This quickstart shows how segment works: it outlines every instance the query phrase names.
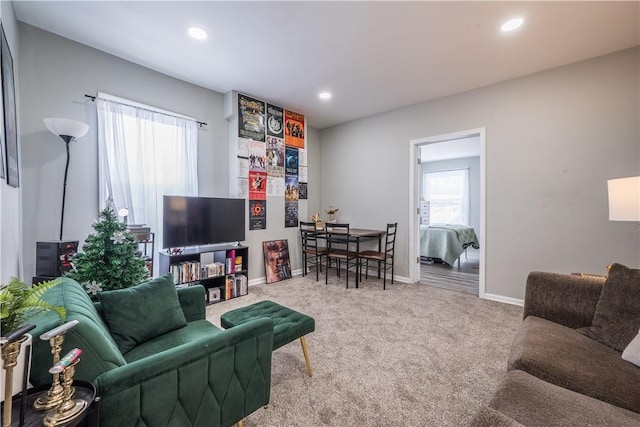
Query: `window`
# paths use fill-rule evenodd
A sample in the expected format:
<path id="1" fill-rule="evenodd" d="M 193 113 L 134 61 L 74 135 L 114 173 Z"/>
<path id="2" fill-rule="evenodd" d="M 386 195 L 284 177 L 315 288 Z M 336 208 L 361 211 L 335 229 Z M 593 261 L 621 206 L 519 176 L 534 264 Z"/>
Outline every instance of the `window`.
<path id="1" fill-rule="evenodd" d="M 129 224 L 144 224 L 156 233 L 156 242 L 162 243 L 162 221 L 163 195 L 196 196 L 198 191 L 197 170 L 197 122 L 193 119 L 100 93 L 96 101 L 98 118 L 99 170 L 100 199 L 101 209 L 105 207 L 108 199 L 113 201 L 117 210 L 125 207 L 129 212 L 127 219 Z"/>
<path id="2" fill-rule="evenodd" d="M 453 170 L 437 172 L 427 172 L 423 174 L 423 195 L 424 200 L 429 201 L 429 224 L 456 224 L 469 225 L 469 186 L 468 169 L 461 169 L 459 170 Z"/>

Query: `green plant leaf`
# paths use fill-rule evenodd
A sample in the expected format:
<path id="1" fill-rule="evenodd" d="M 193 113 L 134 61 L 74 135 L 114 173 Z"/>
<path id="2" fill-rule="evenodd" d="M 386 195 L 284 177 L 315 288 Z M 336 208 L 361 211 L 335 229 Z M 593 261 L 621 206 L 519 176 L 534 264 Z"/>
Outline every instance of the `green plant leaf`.
<path id="1" fill-rule="evenodd" d="M 2 285 L 0 295 L 0 327 L 4 334 L 8 333 L 16 329 L 32 317 L 44 311 L 55 311 L 59 316 L 62 323 L 66 316 L 66 310 L 62 307 L 54 306 L 46 302 L 41 299 L 45 292 L 54 287 L 59 285 L 61 281 L 57 279 L 34 286 L 30 286 L 13 276 L 7 285 Z"/>

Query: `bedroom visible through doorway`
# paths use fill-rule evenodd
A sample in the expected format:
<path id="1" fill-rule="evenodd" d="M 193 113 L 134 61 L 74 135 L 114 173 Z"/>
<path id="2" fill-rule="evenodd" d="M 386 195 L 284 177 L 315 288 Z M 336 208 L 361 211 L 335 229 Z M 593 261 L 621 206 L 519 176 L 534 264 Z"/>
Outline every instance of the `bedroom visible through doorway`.
<path id="1" fill-rule="evenodd" d="M 415 281 L 428 285 L 483 296 L 484 292 L 483 269 L 483 251 L 482 238 L 484 234 L 484 129 L 413 141 L 417 167 L 414 174 L 413 191 L 416 215 L 412 229 L 415 237 L 413 250 L 416 254 Z"/>

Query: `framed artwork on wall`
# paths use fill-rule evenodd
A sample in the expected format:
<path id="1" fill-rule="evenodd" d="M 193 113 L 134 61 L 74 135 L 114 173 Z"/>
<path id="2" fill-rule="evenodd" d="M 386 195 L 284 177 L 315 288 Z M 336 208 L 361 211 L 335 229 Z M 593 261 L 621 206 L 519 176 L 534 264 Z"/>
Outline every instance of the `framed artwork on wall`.
<path id="1" fill-rule="evenodd" d="M 285 240 L 265 241 L 263 243 L 263 249 L 265 264 L 266 281 L 268 284 L 291 278 L 292 277 L 288 246 L 288 240 L 284 239 Z"/>
<path id="2" fill-rule="evenodd" d="M 6 172 L 7 182 L 10 186 L 19 187 L 19 171 L 17 137 L 17 129 L 16 106 L 14 80 L 13 60 L 5 34 L 4 29 L 0 24 L 1 40 L 0 50 L 1 54 L 0 61 L 0 67 L 2 71 L 2 92 L 4 112 L 4 140 L 6 156 Z"/>

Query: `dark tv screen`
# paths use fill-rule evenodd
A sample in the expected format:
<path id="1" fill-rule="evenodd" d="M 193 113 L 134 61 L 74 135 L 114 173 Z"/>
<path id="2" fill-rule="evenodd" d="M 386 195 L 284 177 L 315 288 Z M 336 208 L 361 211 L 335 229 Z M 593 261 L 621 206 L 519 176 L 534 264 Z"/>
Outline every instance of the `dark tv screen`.
<path id="1" fill-rule="evenodd" d="M 179 196 L 163 196 L 163 248 L 170 248 L 235 242 L 245 240 L 245 199 L 239 199 Z"/>

